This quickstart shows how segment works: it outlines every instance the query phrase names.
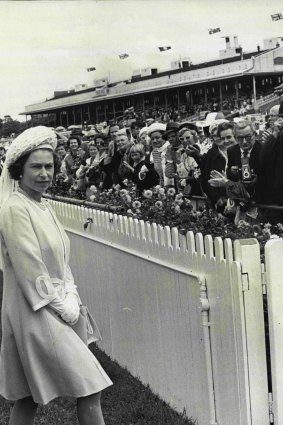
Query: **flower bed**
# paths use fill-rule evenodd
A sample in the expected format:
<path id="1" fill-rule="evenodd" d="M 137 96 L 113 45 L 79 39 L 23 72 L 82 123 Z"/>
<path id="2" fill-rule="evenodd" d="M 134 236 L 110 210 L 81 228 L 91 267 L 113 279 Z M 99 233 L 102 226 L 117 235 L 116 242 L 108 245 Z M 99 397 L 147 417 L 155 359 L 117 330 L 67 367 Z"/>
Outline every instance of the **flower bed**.
<path id="1" fill-rule="evenodd" d="M 219 236 L 233 240 L 247 238 L 256 238 L 259 242 L 263 253 L 263 248 L 267 240 L 271 238 L 283 238 L 283 224 L 272 225 L 269 223 L 261 223 L 251 224 L 241 219 L 237 226 L 228 218 L 215 210 L 210 208 L 208 203 L 195 210 L 193 206 L 193 202 L 181 193 L 177 194 L 174 188 L 163 189 L 163 187 L 157 186 L 143 192 L 142 196 L 137 196 L 136 188 L 133 184 L 128 184 L 126 189 L 117 186 L 106 191 L 100 191 L 95 186 L 91 186 L 89 192 L 87 201 L 85 193 L 65 183 L 59 186 L 53 187 L 50 193 L 64 198 L 68 201 L 80 202 L 86 206 L 115 212 L 149 222 L 171 227 L 177 227 L 180 233 L 184 234 L 189 231 L 195 233 L 199 232 L 205 235 L 209 234 L 215 237 Z"/>

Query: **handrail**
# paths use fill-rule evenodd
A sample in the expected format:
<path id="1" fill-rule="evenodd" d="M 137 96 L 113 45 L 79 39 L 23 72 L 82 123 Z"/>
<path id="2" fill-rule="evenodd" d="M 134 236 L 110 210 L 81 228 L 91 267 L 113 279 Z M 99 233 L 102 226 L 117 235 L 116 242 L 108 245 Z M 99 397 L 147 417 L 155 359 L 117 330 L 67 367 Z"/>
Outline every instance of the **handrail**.
<path id="1" fill-rule="evenodd" d="M 126 207 L 116 206 L 112 206 L 105 204 L 97 203 L 85 200 L 81 200 L 73 198 L 66 197 L 48 194 L 43 194 L 44 198 L 66 203 L 98 209 L 115 213 L 126 213 Z M 260 209 L 281 210 L 283 211 L 283 206 L 271 204 L 272 205 L 263 204 L 259 204 L 255 203 L 254 206 L 260 208 Z M 191 200 L 199 201 L 203 201 L 207 200 L 207 197 L 201 196 L 193 196 Z"/>
<path id="2" fill-rule="evenodd" d="M 84 200 L 79 200 L 74 198 L 70 198 L 61 196 L 47 194 L 43 194 L 44 198 L 75 205 L 88 207 L 105 211 L 107 211 L 115 213 L 122 213 L 126 212 L 126 208 L 119 206 L 112 206 L 105 204 L 95 203 L 90 201 Z"/>

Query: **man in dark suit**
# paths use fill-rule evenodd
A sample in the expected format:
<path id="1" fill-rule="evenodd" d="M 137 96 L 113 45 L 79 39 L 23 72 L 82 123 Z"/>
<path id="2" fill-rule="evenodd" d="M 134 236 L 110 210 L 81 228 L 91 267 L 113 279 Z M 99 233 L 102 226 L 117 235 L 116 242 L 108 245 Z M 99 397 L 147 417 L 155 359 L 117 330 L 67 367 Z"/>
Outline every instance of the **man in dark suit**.
<path id="1" fill-rule="evenodd" d="M 262 144 L 257 140 L 255 131 L 251 122 L 247 120 L 242 120 L 235 125 L 235 138 L 238 143 L 227 150 L 228 161 L 227 166 L 227 178 L 232 181 L 236 182 L 241 181 L 244 187 L 247 191 L 253 201 L 257 202 L 261 202 L 262 196 L 264 195 L 261 184 L 261 180 L 259 160 Z"/>
<path id="2" fill-rule="evenodd" d="M 254 205 L 256 202 L 260 203 L 265 196 L 265 192 L 260 167 L 260 154 L 262 149 L 262 145 L 256 138 L 255 131 L 251 122 L 243 119 L 235 125 L 235 137 L 237 144 L 227 149 L 227 165 L 226 176 L 216 171 L 211 171 L 211 178 L 209 182 L 212 187 L 226 187 L 227 196 L 236 204 L 238 216 L 242 217 L 241 212 L 253 218 L 257 218 L 258 212 Z"/>

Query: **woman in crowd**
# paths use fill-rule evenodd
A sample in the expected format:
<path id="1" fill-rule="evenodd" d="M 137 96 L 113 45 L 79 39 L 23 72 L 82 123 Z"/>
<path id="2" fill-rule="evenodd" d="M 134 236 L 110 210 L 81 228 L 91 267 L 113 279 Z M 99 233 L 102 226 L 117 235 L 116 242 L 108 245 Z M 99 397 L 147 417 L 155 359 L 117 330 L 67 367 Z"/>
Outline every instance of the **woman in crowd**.
<path id="1" fill-rule="evenodd" d="M 68 178 L 71 183 L 74 183 L 76 179 L 76 173 L 78 169 L 79 169 L 81 165 L 85 165 L 86 156 L 86 152 L 84 150 L 80 150 L 81 142 L 80 138 L 77 136 L 73 136 L 71 135 L 67 143 L 67 147 L 69 148 L 69 152 L 66 156 L 64 160 L 66 165 L 66 171 Z"/>
<path id="2" fill-rule="evenodd" d="M 153 164 L 150 164 L 149 157 L 145 155 L 144 145 L 140 144 L 136 144 L 130 147 L 130 156 L 133 162 L 131 166 L 127 161 L 124 161 L 124 166 L 128 168 L 129 172 L 129 178 L 136 184 L 137 188 L 137 195 L 141 195 L 143 191 L 152 187 L 159 184 L 159 175 L 155 170 Z"/>
<path id="3" fill-rule="evenodd" d="M 215 170 L 222 173 L 226 173 L 227 161 L 227 149 L 236 143 L 234 135 L 234 124 L 224 119 L 216 120 L 209 128 L 209 130 L 213 144 L 204 157 L 201 163 L 201 181 L 203 190 L 210 200 L 213 207 L 218 208 L 222 213 L 227 203 L 227 197 L 225 188 L 221 187 L 214 187 L 210 185 L 209 181 L 211 178 L 211 172 Z"/>
<path id="4" fill-rule="evenodd" d="M 172 178 L 175 176 L 176 185 L 178 191 L 183 192 L 184 195 L 189 196 L 201 196 L 202 192 L 199 180 L 199 168 L 198 164 L 201 158 L 200 152 L 200 148 L 197 143 L 198 139 L 196 130 L 193 128 L 188 128 L 185 123 L 180 129 L 178 133 L 178 138 L 181 143 L 181 147 L 175 152 L 171 149 L 167 149 L 165 174 L 168 178 Z"/>
<path id="5" fill-rule="evenodd" d="M 5 165 L 0 181 L 0 198 L 1 210 L 0 225 L 1 251 L 3 264 L 4 286 L 2 309 L 2 336 L 0 366 L 0 394 L 7 399 L 15 402 L 10 417 L 9 425 L 32 425 L 38 404 L 46 404 L 58 396 L 68 396 L 77 398 L 77 412 L 80 425 L 104 425 L 100 404 L 100 395 L 102 390 L 113 383 L 85 344 L 98 339 L 94 327 L 88 329 L 88 341 L 86 327 L 87 319 L 82 315 L 83 309 L 69 265 L 69 239 L 48 203 L 42 199 L 42 195 L 51 184 L 54 172 L 54 152 L 56 145 L 56 135 L 51 129 L 41 126 L 28 129 L 14 140 L 8 151 Z M 14 189 L 18 181 L 18 190 Z"/>
<path id="6" fill-rule="evenodd" d="M 170 144 L 169 142 L 164 140 L 163 137 L 166 129 L 166 125 L 162 123 L 152 123 L 148 128 L 147 134 L 150 138 L 151 151 L 150 156 L 150 163 L 154 164 L 154 168 L 159 176 L 161 186 L 166 186 L 172 182 L 165 175 L 166 152 Z"/>

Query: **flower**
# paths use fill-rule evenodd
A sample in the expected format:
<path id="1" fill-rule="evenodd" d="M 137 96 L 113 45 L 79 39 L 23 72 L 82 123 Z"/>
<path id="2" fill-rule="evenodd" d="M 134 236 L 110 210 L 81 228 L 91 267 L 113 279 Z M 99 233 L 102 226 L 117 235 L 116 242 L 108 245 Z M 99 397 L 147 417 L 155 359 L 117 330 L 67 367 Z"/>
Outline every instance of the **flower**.
<path id="1" fill-rule="evenodd" d="M 96 200 L 96 196 L 94 194 L 89 197 L 89 198 L 91 202 L 94 202 Z"/>
<path id="2" fill-rule="evenodd" d="M 155 207 L 159 209 L 162 209 L 163 205 L 162 201 L 156 201 L 155 203 Z"/>
<path id="3" fill-rule="evenodd" d="M 132 203 L 133 208 L 138 209 L 141 207 L 141 202 L 137 200 Z"/>
<path id="4" fill-rule="evenodd" d="M 160 185 L 157 185 L 153 187 L 152 190 L 154 194 L 157 194 L 159 191 L 161 187 Z"/>
<path id="5" fill-rule="evenodd" d="M 176 194 L 176 190 L 173 188 L 169 188 L 167 191 L 168 196 L 174 196 Z"/>
<path id="6" fill-rule="evenodd" d="M 181 205 L 185 202 L 184 201 L 183 199 L 179 199 L 175 198 L 175 202 L 174 200 L 175 204 L 180 205 Z"/>
<path id="7" fill-rule="evenodd" d="M 98 190 L 96 186 L 95 185 L 91 185 L 89 188 L 89 189 L 93 194 L 97 193 Z"/>
<path id="8" fill-rule="evenodd" d="M 174 211 L 175 209 L 175 213 L 178 214 L 179 214 L 181 210 L 180 211 L 180 206 L 178 205 L 176 205 Z"/>
<path id="9" fill-rule="evenodd" d="M 179 184 L 181 187 L 185 187 L 187 184 L 186 179 L 181 179 L 179 183 Z"/>
<path id="10" fill-rule="evenodd" d="M 165 189 L 162 187 L 160 187 L 158 191 L 160 195 L 164 195 L 165 193 Z"/>
<path id="11" fill-rule="evenodd" d="M 144 190 L 143 195 L 144 197 L 148 199 L 152 198 L 153 194 L 154 193 L 150 190 Z"/>
<path id="12" fill-rule="evenodd" d="M 177 200 L 182 199 L 183 198 L 183 194 L 182 193 L 178 193 L 175 198 Z"/>
<path id="13" fill-rule="evenodd" d="M 122 189 L 121 188 L 120 193 L 121 196 L 128 195 L 129 191 L 128 193 L 128 190 L 124 189 Z"/>

